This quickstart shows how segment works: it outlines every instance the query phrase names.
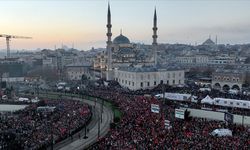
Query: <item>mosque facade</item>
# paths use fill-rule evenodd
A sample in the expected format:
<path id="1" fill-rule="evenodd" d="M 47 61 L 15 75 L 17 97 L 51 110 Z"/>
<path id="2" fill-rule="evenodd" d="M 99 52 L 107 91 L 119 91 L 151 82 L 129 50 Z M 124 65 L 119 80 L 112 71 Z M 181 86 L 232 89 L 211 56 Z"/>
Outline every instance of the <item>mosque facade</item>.
<path id="1" fill-rule="evenodd" d="M 110 5 L 108 5 L 107 22 L 107 40 L 106 51 L 98 54 L 95 60 L 94 67 L 99 68 L 105 75 L 106 81 L 115 80 L 120 83 L 120 85 L 131 90 L 145 89 L 152 88 L 160 84 L 164 84 L 175 85 L 184 84 L 184 70 L 168 67 L 162 67 L 160 63 L 157 60 L 157 49 L 158 45 L 157 40 L 158 37 L 157 32 L 157 19 L 156 8 L 154 12 L 153 25 L 153 34 L 152 36 L 153 40 L 151 48 L 146 51 L 140 48 L 137 44 L 131 43 L 129 39 L 120 32 L 120 35 L 114 38 L 112 42 L 112 35 L 111 28 L 112 30 L 111 18 Z"/>

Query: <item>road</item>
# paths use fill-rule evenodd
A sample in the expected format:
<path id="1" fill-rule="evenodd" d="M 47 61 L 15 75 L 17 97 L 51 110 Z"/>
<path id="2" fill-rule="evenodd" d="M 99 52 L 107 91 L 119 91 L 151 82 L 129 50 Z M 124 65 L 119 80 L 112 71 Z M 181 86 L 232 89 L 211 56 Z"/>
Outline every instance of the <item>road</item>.
<path id="1" fill-rule="evenodd" d="M 87 132 L 87 137 L 89 138 L 84 139 L 85 132 L 84 127 L 81 131 L 73 135 L 73 138 L 68 138 L 54 145 L 53 148 L 56 150 L 81 150 L 88 147 L 92 144 L 96 142 L 98 138 L 98 113 L 101 119 L 100 111 L 101 113 L 101 103 L 96 103 L 96 106 L 94 106 L 95 104 L 95 102 L 90 100 L 83 100 L 79 98 L 73 98 L 76 100 L 80 100 L 84 102 L 84 103 L 88 103 L 91 107 L 92 106 L 93 113 L 92 118 L 90 122 L 87 126 L 87 129 L 89 129 L 89 132 Z M 113 114 L 112 110 L 104 105 L 103 108 L 102 119 L 102 123 L 100 120 L 100 137 L 101 137 L 105 136 L 109 129 L 110 125 L 110 124 L 113 120 Z M 80 132 L 81 137 L 79 139 L 79 134 Z"/>

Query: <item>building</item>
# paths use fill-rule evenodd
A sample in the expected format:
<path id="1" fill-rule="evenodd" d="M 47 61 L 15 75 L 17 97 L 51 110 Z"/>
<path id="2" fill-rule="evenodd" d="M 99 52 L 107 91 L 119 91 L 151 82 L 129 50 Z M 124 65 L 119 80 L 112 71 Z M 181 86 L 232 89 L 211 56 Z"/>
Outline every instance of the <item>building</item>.
<path id="1" fill-rule="evenodd" d="M 177 70 L 176 68 L 172 69 L 171 68 L 165 69 L 161 69 L 150 66 L 144 66 L 142 67 L 128 67 L 120 68 L 115 70 L 115 80 L 119 82 L 122 87 L 125 87 L 131 90 L 148 89 L 149 89 L 153 88 L 162 83 L 164 84 L 173 85 L 183 85 L 184 83 L 184 70 Z"/>
<path id="2" fill-rule="evenodd" d="M 153 40 L 151 48 L 151 56 L 147 58 L 147 55 L 140 53 L 140 49 L 136 45 L 131 43 L 129 39 L 125 36 L 122 33 L 112 41 L 111 40 L 112 33 L 111 32 L 111 19 L 110 6 L 108 6 L 107 25 L 107 59 L 106 76 L 106 80 L 116 80 L 122 86 L 129 89 L 133 90 L 153 88 L 162 83 L 172 85 L 184 84 L 184 70 L 180 70 L 175 68 L 162 67 L 158 61 L 158 48 L 157 37 L 158 39 L 157 30 L 158 30 L 157 25 L 157 18 L 156 9 L 154 10 L 153 27 L 153 34 L 152 36 Z"/>
<path id="3" fill-rule="evenodd" d="M 16 58 L 8 58 L 6 59 L 0 59 L 0 76 L 2 81 L 11 82 L 13 82 L 24 81 L 25 71 L 25 66 L 24 62 L 18 60 L 20 59 Z"/>
<path id="4" fill-rule="evenodd" d="M 233 89 L 241 91 L 242 89 L 242 84 L 243 86 L 246 82 L 246 72 L 238 70 L 228 70 L 222 69 L 224 70 L 218 70 L 212 74 L 212 87 L 215 89 L 226 91 Z"/>
<path id="5" fill-rule="evenodd" d="M 209 37 L 206 41 L 205 41 L 201 44 L 203 45 L 198 46 L 202 49 L 205 50 L 214 51 L 212 52 L 218 51 L 217 40 L 217 35 L 215 41 L 216 42 L 212 41 L 212 40 L 210 36 Z"/>
<path id="6" fill-rule="evenodd" d="M 222 56 L 217 56 L 212 58 L 211 57 L 209 64 L 212 65 L 228 65 L 235 64 L 236 60 L 236 57 Z"/>
<path id="7" fill-rule="evenodd" d="M 48 57 L 44 57 L 42 60 L 42 66 L 45 68 L 49 68 L 47 67 L 52 68 L 57 68 L 57 57 L 55 56 L 50 56 Z"/>
<path id="8" fill-rule="evenodd" d="M 85 76 L 89 77 L 91 76 L 90 73 L 91 64 L 86 63 L 84 64 L 71 64 L 66 66 L 66 75 L 69 80 L 75 80 L 73 81 L 79 80 L 77 81 L 81 80 L 83 75 L 87 75 Z"/>
<path id="9" fill-rule="evenodd" d="M 177 55 L 176 60 L 179 64 L 193 66 L 206 66 L 210 63 L 209 56 L 203 55 L 194 55 L 190 56 L 178 56 Z"/>

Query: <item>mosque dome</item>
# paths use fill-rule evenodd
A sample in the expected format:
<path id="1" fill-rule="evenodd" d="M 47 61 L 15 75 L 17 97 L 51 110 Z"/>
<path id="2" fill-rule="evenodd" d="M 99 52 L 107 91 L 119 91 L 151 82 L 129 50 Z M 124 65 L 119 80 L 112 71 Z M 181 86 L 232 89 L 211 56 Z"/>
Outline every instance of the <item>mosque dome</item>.
<path id="1" fill-rule="evenodd" d="M 208 39 L 204 42 L 203 43 L 202 45 L 215 45 L 215 44 L 210 38 Z"/>
<path id="2" fill-rule="evenodd" d="M 116 37 L 113 41 L 114 44 L 129 44 L 130 43 L 129 39 L 125 36 L 124 37 L 121 33 L 120 35 Z"/>

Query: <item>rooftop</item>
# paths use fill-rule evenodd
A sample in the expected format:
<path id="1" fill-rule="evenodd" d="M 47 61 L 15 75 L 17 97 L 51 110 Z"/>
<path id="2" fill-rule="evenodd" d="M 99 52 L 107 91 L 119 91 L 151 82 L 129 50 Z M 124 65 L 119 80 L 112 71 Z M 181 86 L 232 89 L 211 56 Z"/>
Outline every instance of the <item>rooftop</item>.
<path id="1" fill-rule="evenodd" d="M 129 44 L 130 43 L 129 39 L 125 36 L 124 37 L 121 33 L 120 35 L 116 37 L 113 41 L 114 44 Z"/>

